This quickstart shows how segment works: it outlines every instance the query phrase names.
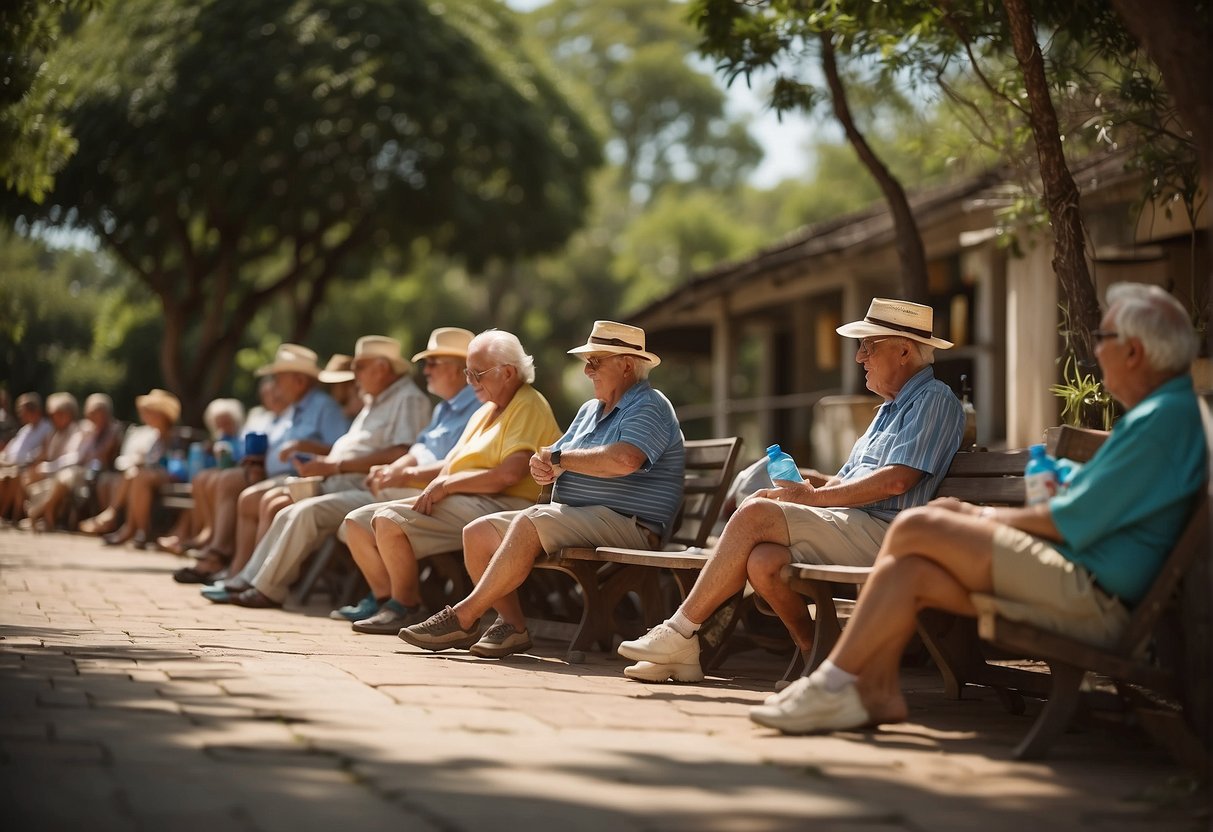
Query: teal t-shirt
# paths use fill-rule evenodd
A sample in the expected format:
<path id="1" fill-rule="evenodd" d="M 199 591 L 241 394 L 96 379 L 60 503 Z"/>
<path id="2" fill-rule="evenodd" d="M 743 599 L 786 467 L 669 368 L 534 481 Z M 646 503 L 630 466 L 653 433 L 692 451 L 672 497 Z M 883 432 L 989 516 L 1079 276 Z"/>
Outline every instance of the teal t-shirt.
<path id="1" fill-rule="evenodd" d="M 1076 474 L 1067 491 L 1049 500 L 1052 519 L 1064 539 L 1056 547 L 1065 557 L 1089 570 L 1104 590 L 1133 605 L 1142 599 L 1191 515 L 1193 499 L 1205 481 L 1206 446 L 1191 377 L 1186 374 L 1163 383 L 1122 417 L 1092 459 Z"/>

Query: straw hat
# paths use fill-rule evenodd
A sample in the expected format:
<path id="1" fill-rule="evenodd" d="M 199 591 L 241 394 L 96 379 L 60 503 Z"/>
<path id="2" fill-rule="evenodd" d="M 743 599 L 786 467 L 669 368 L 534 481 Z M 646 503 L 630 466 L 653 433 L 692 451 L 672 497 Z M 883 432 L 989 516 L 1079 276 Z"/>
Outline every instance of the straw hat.
<path id="1" fill-rule="evenodd" d="M 650 362 L 654 366 L 659 365 L 661 360 L 656 354 L 646 351 L 644 330 L 638 327 L 610 321 L 596 321 L 586 344 L 569 350 L 568 354 L 576 355 L 595 354 L 614 354 L 635 356 Z"/>
<path id="2" fill-rule="evenodd" d="M 413 363 L 431 357 L 453 357 L 466 360 L 469 345 L 475 334 L 465 329 L 454 327 L 442 327 L 434 330 L 430 335 L 427 348 L 412 357 Z"/>
<path id="3" fill-rule="evenodd" d="M 952 342 L 933 336 L 933 312 L 932 307 L 901 300 L 876 298 L 871 301 L 868 312 L 863 320 L 842 325 L 835 330 L 844 337 L 861 339 L 866 337 L 886 335 L 903 337 L 941 349 L 947 349 L 953 346 Z"/>
<path id="4" fill-rule="evenodd" d="M 155 388 L 145 395 L 136 396 L 136 408 L 150 410 L 161 413 L 172 423 L 176 422 L 180 416 L 181 406 L 177 397 L 168 391 L 159 388 Z"/>
<path id="5" fill-rule="evenodd" d="M 336 384 L 355 380 L 355 375 L 352 369 L 353 360 L 351 356 L 343 354 L 334 354 L 329 359 L 324 369 L 318 374 L 318 380 L 327 384 Z"/>
<path id="6" fill-rule="evenodd" d="M 408 369 L 409 364 L 402 356 L 400 342 L 394 338 L 376 335 L 369 335 L 358 338 L 351 366 L 355 366 L 364 359 L 383 358 L 389 361 L 394 372 L 398 374 L 403 373 Z"/>
<path id="7" fill-rule="evenodd" d="M 255 375 L 260 376 L 282 373 L 300 373 L 314 378 L 318 377 L 320 371 L 318 365 L 316 353 L 308 348 L 295 344 L 285 343 L 278 347 L 273 362 L 256 370 Z"/>

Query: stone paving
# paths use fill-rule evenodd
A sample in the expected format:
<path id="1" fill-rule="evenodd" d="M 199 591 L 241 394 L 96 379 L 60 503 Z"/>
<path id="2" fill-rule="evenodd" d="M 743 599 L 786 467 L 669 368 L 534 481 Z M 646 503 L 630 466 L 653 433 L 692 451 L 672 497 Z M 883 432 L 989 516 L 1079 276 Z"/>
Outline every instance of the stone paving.
<path id="1" fill-rule="evenodd" d="M 389 829 L 449 831 L 531 827 L 563 830 L 716 830 L 839 829 L 855 832 L 915 830 L 1196 830 L 1209 828 L 1208 799 L 1195 779 L 1129 728 L 1101 722 L 1064 738 L 1050 761 L 1028 764 L 1009 760 L 1009 750 L 1027 728 L 1027 717 L 1007 715 L 990 696 L 948 702 L 936 674 L 925 669 L 907 675 L 912 721 L 874 731 L 788 739 L 749 723 L 745 708 L 762 700 L 782 670 L 778 658 L 755 651 L 733 657 L 702 685 L 648 686 L 625 680 L 620 658 L 592 654 L 581 664 L 566 664 L 561 642 L 541 640 L 532 654 L 493 662 L 458 653 L 427 654 L 390 637 L 358 635 L 328 617 L 322 601 L 292 612 L 214 606 L 168 577 L 181 562 L 169 555 L 105 548 L 91 538 L 1 530 L 0 551 L 0 820 L 6 830 L 32 820 L 38 829 L 283 830 Z"/>

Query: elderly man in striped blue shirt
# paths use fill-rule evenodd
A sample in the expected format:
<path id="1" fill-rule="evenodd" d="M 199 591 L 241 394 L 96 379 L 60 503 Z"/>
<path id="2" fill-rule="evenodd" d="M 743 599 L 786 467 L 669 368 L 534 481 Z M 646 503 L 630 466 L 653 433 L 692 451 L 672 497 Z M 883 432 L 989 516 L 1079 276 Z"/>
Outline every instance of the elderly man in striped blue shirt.
<path id="1" fill-rule="evenodd" d="M 477 585 L 468 598 L 421 623 L 401 630 L 400 638 L 424 649 L 468 648 L 478 656 L 499 658 L 531 648 L 531 642 L 515 591 L 526 578 L 540 554 L 568 547 L 618 546 L 628 548 L 656 548 L 667 535 L 682 498 L 685 459 L 684 440 L 671 403 L 647 382 L 649 371 L 660 363 L 659 357 L 645 349 L 645 334 L 640 328 L 598 320 L 587 343 L 568 352 L 586 360 L 584 371 L 594 385 L 594 398 L 584 404 L 561 439 L 532 455 L 531 474 L 540 485 L 552 485 L 552 502 L 517 511 L 489 515 L 466 526 L 463 533 L 465 563 Z M 497 609 L 498 619 L 481 636 L 477 623 L 490 608 Z"/>
<path id="2" fill-rule="evenodd" d="M 743 588 L 747 580 L 784 622 L 797 646 L 806 654 L 812 646 L 813 626 L 803 599 L 779 579 L 782 567 L 790 562 L 872 566 L 890 522 L 902 510 L 930 501 L 960 444 L 965 423 L 961 405 L 949 388 L 933 376 L 934 350 L 950 348 L 953 344 L 932 335 L 933 315 L 930 306 L 879 298 L 872 301 L 865 319 L 838 327 L 839 335 L 860 339 L 855 360 L 864 366 L 866 386 L 885 400 L 867 432 L 857 442 L 837 475 L 814 483 L 777 482 L 775 488 L 761 490 L 745 502 L 726 524 L 715 552 L 682 605 L 671 618 L 638 639 L 621 643 L 618 654 L 638 663 L 624 669 L 629 678 L 651 682 L 703 680 L 696 630 L 723 602 Z"/>

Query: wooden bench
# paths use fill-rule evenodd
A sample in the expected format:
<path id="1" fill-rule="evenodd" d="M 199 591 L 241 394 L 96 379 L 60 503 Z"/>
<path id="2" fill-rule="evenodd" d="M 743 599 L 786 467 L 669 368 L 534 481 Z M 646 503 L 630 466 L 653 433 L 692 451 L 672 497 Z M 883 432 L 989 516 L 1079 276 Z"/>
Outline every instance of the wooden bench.
<path id="1" fill-rule="evenodd" d="M 615 617 L 615 609 L 626 596 L 633 593 L 639 602 L 643 627 L 648 628 L 662 621 L 669 610 L 660 583 L 661 573 L 666 570 L 672 571 L 680 592 L 685 596 L 710 555 L 702 549 L 708 542 L 733 476 L 741 444 L 740 438 L 687 441 L 683 501 L 669 541 L 662 550 L 625 549 L 612 547 L 568 548 L 542 558 L 535 564 L 538 569 L 555 570 L 572 578 L 581 597 L 581 618 L 569 649 L 571 658 L 596 647 L 605 651 L 613 650 L 616 636 L 629 637 L 640 634 L 622 631 Z"/>
<path id="2" fill-rule="evenodd" d="M 1023 713 L 1025 696 L 1046 699 L 1040 715 L 1013 753 L 1016 759 L 1041 759 L 1071 721 L 1082 699 L 1109 704 L 1109 696 L 1084 695 L 1080 689 L 1088 671 L 1107 677 L 1118 691 L 1110 703 L 1119 708 L 1132 707 L 1144 725 L 1183 761 L 1207 767 L 1207 755 L 1182 714 L 1184 701 L 1202 701 L 1207 694 L 1207 680 L 1202 677 L 1196 685 L 1203 692 L 1193 696 L 1192 680 L 1183 678 L 1183 657 L 1160 661 L 1162 650 L 1146 659 L 1142 650 L 1153 637 L 1157 642 L 1162 619 L 1174 614 L 1178 588 L 1202 558 L 1208 561 L 1210 550 L 1209 523 L 1213 491 L 1207 486 L 1176 546 L 1172 549 L 1143 602 L 1134 608 L 1127 631 L 1114 649 L 1101 649 L 1036 627 L 986 613 L 978 621 L 928 609 L 919 616 L 919 634 L 941 671 L 947 696 L 960 699 L 967 684 L 993 688 L 1011 712 Z M 790 585 L 813 599 L 817 607 L 817 634 L 807 668 L 811 669 L 828 655 L 841 632 L 831 587 L 841 584 L 863 586 L 870 569 L 794 564 L 783 571 Z M 957 455 L 939 493 L 975 502 L 1009 504 L 1022 500 L 1022 478 L 1010 470 L 999 476 L 997 458 L 979 459 L 984 454 L 965 452 Z M 1091 456 L 1104 438 L 1099 433 L 1064 429 L 1049 432 L 1050 453 L 1081 461 Z M 998 650 L 1047 663 L 1049 674 L 992 663 L 981 641 Z M 1207 438 L 1213 453 L 1213 420 L 1207 400 L 1201 403 Z M 1017 455 L 1026 462 L 1026 451 L 1004 452 L 1008 469 Z"/>

